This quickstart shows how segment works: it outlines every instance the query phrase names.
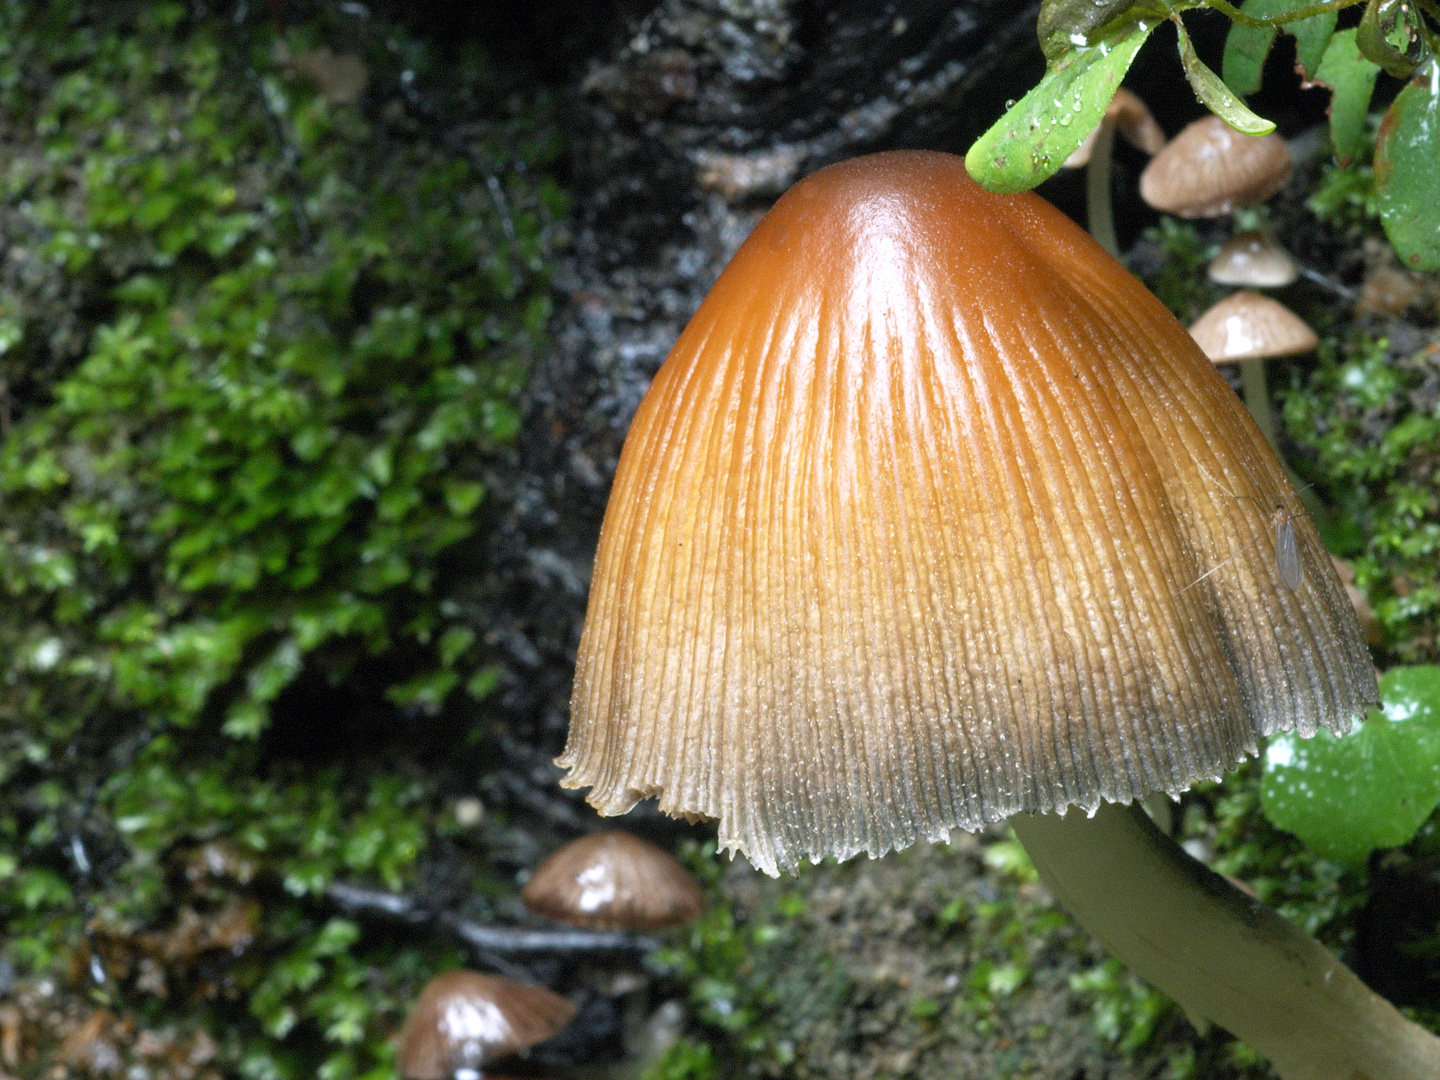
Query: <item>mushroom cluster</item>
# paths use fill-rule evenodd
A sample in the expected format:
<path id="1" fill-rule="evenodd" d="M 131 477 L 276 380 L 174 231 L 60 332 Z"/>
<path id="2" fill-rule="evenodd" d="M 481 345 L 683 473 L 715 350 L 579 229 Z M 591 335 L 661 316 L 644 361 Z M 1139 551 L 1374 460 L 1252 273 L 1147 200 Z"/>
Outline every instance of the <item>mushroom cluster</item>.
<path id="1" fill-rule="evenodd" d="M 1009 817 L 1051 892 L 1125 961 L 1196 1015 L 1222 1024 L 1268 1057 L 1287 1080 L 1366 1076 L 1410 1080 L 1440 1075 L 1440 1043 L 1372 993 L 1317 942 L 1192 859 L 1128 802 L 1222 774 L 1273 731 L 1343 730 L 1377 698 L 1372 664 L 1341 581 L 1267 441 L 1188 334 L 1133 277 L 1064 217 L 1033 195 L 993 196 L 970 181 L 958 157 L 900 151 L 842 163 L 813 173 L 781 198 L 737 252 L 655 376 L 624 446 L 599 544 L 562 765 L 604 815 L 654 796 L 668 813 L 717 819 L 720 842 L 772 873 L 808 858 L 882 852 Z M 1280 561 L 1266 541 L 1282 513 L 1294 553 Z"/>
<path id="2" fill-rule="evenodd" d="M 1313 331 L 1284 306 L 1251 290 L 1281 288 L 1294 282 L 1300 274 L 1295 262 L 1273 237 L 1253 229 L 1234 235 L 1210 263 L 1206 273 L 1213 282 L 1242 288 L 1202 315 L 1190 331 L 1207 356 L 1217 364 L 1240 364 L 1244 400 L 1271 447 L 1278 447 L 1266 381 L 1265 359 L 1304 354 L 1319 343 Z M 1251 136 L 1237 132 L 1216 116 L 1210 115 L 1189 125 L 1154 158 L 1141 177 L 1141 196 L 1152 208 L 1187 218 L 1219 218 L 1266 201 L 1284 187 L 1294 168 L 1286 143 L 1277 135 Z"/>
<path id="3" fill-rule="evenodd" d="M 400 1034 L 396 1069 L 404 1080 L 479 1080 L 491 1062 L 522 1052 L 552 1037 L 574 1018 L 577 1006 L 546 988 L 466 970 L 441 973 L 426 984 Z M 594 930 L 654 930 L 687 922 L 702 913 L 704 901 L 698 882 L 678 861 L 656 846 L 622 831 L 606 830 L 586 835 L 556 850 L 535 869 L 522 892 L 522 900 L 530 911 L 557 921 Z"/>

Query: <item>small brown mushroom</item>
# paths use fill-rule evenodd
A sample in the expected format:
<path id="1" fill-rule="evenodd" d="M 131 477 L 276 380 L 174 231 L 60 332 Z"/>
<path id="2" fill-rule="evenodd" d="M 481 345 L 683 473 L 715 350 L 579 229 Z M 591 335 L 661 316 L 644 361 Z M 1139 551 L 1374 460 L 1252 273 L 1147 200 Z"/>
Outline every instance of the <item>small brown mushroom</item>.
<path id="1" fill-rule="evenodd" d="M 1264 359 L 1308 353 L 1318 345 L 1318 338 L 1313 330 L 1281 303 L 1252 291 L 1242 290 L 1224 299 L 1204 313 L 1190 329 L 1190 333 L 1207 357 L 1216 363 L 1240 363 L 1244 400 L 1270 445 L 1276 446 L 1274 423 L 1269 404 L 1264 367 Z"/>
<path id="2" fill-rule="evenodd" d="M 1297 281 L 1299 269 L 1286 250 L 1272 238 L 1258 231 L 1250 231 L 1233 236 L 1208 265 L 1207 272 L 1209 279 L 1219 284 L 1249 288 L 1280 288 Z"/>
<path id="3" fill-rule="evenodd" d="M 1318 338 L 1314 331 L 1285 306 L 1270 298 L 1249 290 L 1241 290 L 1227 297 L 1204 313 L 1190 329 L 1191 335 L 1214 363 L 1227 363 L 1304 354 L 1317 346 Z"/>
<path id="4" fill-rule="evenodd" d="M 522 892 L 522 899 L 530 910 L 556 920 L 598 930 L 645 930 L 680 924 L 699 916 L 704 906 L 703 894 L 693 875 L 665 851 L 628 833 L 610 830 L 592 833 L 560 848 L 538 866 Z"/>
<path id="5" fill-rule="evenodd" d="M 448 1080 L 458 1072 L 469 1072 L 478 1077 L 481 1066 L 549 1039 L 573 1019 L 577 1008 L 568 1000 L 544 988 L 461 969 L 440 974 L 427 983 L 401 1033 L 396 1067 L 403 1080 Z"/>
<path id="6" fill-rule="evenodd" d="M 1291 174 L 1292 162 L 1288 147 L 1278 135 L 1250 136 L 1236 131 L 1213 114 L 1186 126 L 1149 164 L 1140 178 L 1140 194 L 1147 204 L 1159 210 L 1187 218 L 1224 216 L 1237 208 L 1263 202 L 1282 188 Z"/>

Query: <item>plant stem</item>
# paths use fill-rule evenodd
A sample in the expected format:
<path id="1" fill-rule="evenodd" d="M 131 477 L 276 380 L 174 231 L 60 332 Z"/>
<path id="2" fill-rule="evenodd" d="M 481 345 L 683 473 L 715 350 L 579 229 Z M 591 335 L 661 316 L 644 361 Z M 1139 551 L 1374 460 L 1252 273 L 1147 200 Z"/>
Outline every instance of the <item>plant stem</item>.
<path id="1" fill-rule="evenodd" d="M 1204 0 L 1203 5 L 1221 12 L 1238 24 L 1250 27 L 1278 27 L 1316 16 L 1336 12 L 1365 1 L 1363 0 L 1328 0 L 1328 2 L 1313 4 L 1276 15 L 1255 17 L 1244 13 L 1238 8 L 1223 0 Z"/>
<path id="2" fill-rule="evenodd" d="M 1114 228 L 1111 195 L 1111 163 L 1116 121 L 1108 112 L 1099 125 L 1086 172 L 1087 180 L 1087 218 L 1089 234 L 1110 254 L 1118 258 L 1119 254 L 1118 243 Z"/>
<path id="3" fill-rule="evenodd" d="M 1019 814 L 1010 821 L 1048 889 L 1072 915 L 1123 962 L 1178 1002 L 1188 1014 L 1215 1022 L 1267 1057 L 1283 1080 L 1433 1080 L 1440 1075 L 1440 1039 L 1404 1018 L 1391 1004 L 1371 991 L 1320 943 L 1192 858 L 1159 831 L 1139 808 L 1104 803 L 1092 818 L 1074 807 L 1066 816 Z"/>

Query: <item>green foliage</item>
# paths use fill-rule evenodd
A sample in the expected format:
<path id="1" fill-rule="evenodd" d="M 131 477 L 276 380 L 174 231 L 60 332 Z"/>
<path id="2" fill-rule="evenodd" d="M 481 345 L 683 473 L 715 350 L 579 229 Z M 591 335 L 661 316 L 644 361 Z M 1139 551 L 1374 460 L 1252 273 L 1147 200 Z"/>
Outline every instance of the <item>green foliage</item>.
<path id="1" fill-rule="evenodd" d="M 299 687 L 351 685 L 374 721 L 398 732 L 491 691 L 502 677 L 478 604 L 456 602 L 457 580 L 487 528 L 486 474 L 518 434 L 517 396 L 548 319 L 547 260 L 567 199 L 547 174 L 560 151 L 553 106 L 543 91 L 511 86 L 481 54 L 438 58 L 398 26 L 377 21 L 362 51 L 373 95 L 354 104 L 333 101 L 287 61 L 326 41 L 327 23 L 295 21 L 286 32 L 190 14 L 183 4 L 0 3 L 0 105 L 7 268 L 0 278 L 0 582 L 0 640 L 7 660 L 0 718 L 0 908 L 8 954 L 25 971 L 85 972 L 84 956 L 97 953 L 110 977 L 91 994 L 115 1011 L 152 1011 L 172 992 L 215 1029 L 227 1069 L 252 1078 L 351 1077 L 389 1068 L 388 1038 L 419 981 L 453 954 L 371 941 L 315 900 L 337 876 L 408 888 L 438 828 L 436 782 L 349 752 L 347 717 L 296 715 Z M 319 766 L 274 753 L 272 713 L 331 733 Z M 444 122 L 406 111 L 401 69 L 416 86 L 433 85 Z M 191 984 L 221 954 L 226 975 L 204 994 Z M 232 867 L 211 874 L 199 853 L 224 851 Z M 98 867 L 85 871 L 72 852 L 81 837 Z"/>
<path id="2" fill-rule="evenodd" d="M 1030 189 L 1054 173 L 1098 125 L 1106 108 L 1134 58 L 1156 24 L 1144 21 L 1124 24 L 1096 43 L 1069 49 L 1062 58 L 1053 62 L 1041 82 L 971 146 L 966 156 L 967 169 L 974 178 L 989 189 L 1007 194 Z"/>
<path id="3" fill-rule="evenodd" d="M 1440 57 L 1432 56 L 1413 82 L 1401 91 L 1386 113 L 1379 130 L 1374 159 L 1374 173 L 1381 216 L 1386 232 L 1402 261 L 1413 270 L 1440 271 L 1440 141 L 1435 137 L 1440 128 Z"/>
<path id="4" fill-rule="evenodd" d="M 1166 1018 L 1173 1006 L 1169 999 L 1132 974 L 1127 972 L 1117 959 L 1110 958 L 1089 970 L 1071 977 L 1070 988 L 1077 996 L 1091 999 L 1096 1033 L 1125 1053 L 1134 1054 L 1149 1046 L 1159 1024 Z"/>
<path id="5" fill-rule="evenodd" d="M 1342 342 L 1322 342 L 1319 363 L 1287 397 L 1285 413 L 1291 437 L 1314 453 L 1315 463 L 1311 472 L 1336 510 L 1342 533 L 1355 537 L 1356 550 L 1339 552 L 1353 560 L 1357 586 L 1370 598 L 1388 650 L 1396 659 L 1417 664 L 1437 660 L 1437 614 L 1440 610 L 1440 583 L 1435 556 L 1440 549 L 1440 504 L 1433 486 L 1434 455 L 1440 430 L 1432 399 L 1440 358 L 1433 348 L 1399 359 L 1390 357 L 1387 342 L 1355 335 Z"/>
<path id="6" fill-rule="evenodd" d="M 1336 158 L 1343 167 L 1355 157 L 1364 133 L 1369 104 L 1380 69 L 1361 55 L 1355 41 L 1355 30 L 1345 30 L 1332 37 L 1314 74 L 1315 79 L 1333 89 L 1330 116 L 1331 136 Z"/>
<path id="7" fill-rule="evenodd" d="M 990 190 L 1008 193 L 1032 188 L 1053 174 L 1098 124 L 1106 106 L 1142 44 L 1160 22 L 1168 19 L 1176 29 L 1182 67 L 1193 92 L 1207 108 L 1240 132 L 1257 136 L 1273 130 L 1275 124 L 1253 113 L 1240 98 L 1258 91 L 1262 71 L 1279 28 L 1296 37 L 1297 62 L 1309 76 L 1333 89 L 1332 138 L 1342 164 L 1354 154 L 1378 72 L 1383 69 L 1400 78 L 1418 77 L 1389 108 L 1382 129 L 1376 179 L 1385 231 L 1396 251 L 1413 270 L 1440 270 L 1440 142 L 1433 138 L 1440 116 L 1440 9 L 1403 0 L 1369 0 L 1358 27 L 1336 34 L 1337 12 L 1363 0 L 1247 0 L 1238 8 L 1224 0 L 1142 0 L 1132 3 L 1085 3 L 1074 0 L 1049 0 L 1041 6 L 1037 31 L 1048 62 L 1043 81 L 978 139 L 965 158 L 972 177 Z M 1196 54 L 1180 13 L 1205 8 L 1220 11 L 1232 20 L 1223 57 L 1223 79 L 1208 68 Z"/>
<path id="8" fill-rule="evenodd" d="M 1266 752 L 1261 804 L 1268 818 L 1279 827 L 1295 833 L 1317 854 L 1340 862 L 1360 860 L 1377 848 L 1405 845 L 1440 803 L 1440 667 L 1419 666 L 1393 668 L 1380 679 L 1382 705 L 1347 735 L 1337 737 L 1324 730 L 1307 740 L 1290 733 L 1271 737 Z"/>
<path id="9" fill-rule="evenodd" d="M 640 1072 L 639 1080 L 713 1080 L 717 1073 L 713 1052 L 708 1044 L 683 1037 L 673 1045 L 656 1061 Z"/>

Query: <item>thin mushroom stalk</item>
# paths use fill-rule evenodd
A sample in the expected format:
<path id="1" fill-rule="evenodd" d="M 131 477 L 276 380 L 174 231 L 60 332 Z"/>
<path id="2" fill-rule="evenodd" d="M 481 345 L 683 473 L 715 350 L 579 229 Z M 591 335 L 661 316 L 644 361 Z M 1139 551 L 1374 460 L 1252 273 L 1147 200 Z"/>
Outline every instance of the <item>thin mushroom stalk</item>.
<path id="1" fill-rule="evenodd" d="M 1088 233 L 1110 254 L 1119 257 L 1118 241 L 1114 227 L 1111 188 L 1113 146 L 1117 131 L 1138 148 L 1153 156 L 1165 146 L 1166 137 L 1139 97 L 1123 87 L 1116 91 L 1099 124 L 1066 161 L 1066 168 L 1086 167 Z"/>
<path id="2" fill-rule="evenodd" d="M 1215 1022 L 1262 1054 L 1285 1080 L 1433 1080 L 1440 1075 L 1440 1041 L 1373 992 L 1316 940 L 1188 855 L 1137 808 L 1103 803 L 1092 818 L 1076 808 L 1064 815 L 1018 815 L 1010 821 L 1047 888 L 1070 913 L 1125 964 L 1176 1000 L 1188 1013 Z"/>
<path id="3" fill-rule="evenodd" d="M 1108 111 L 1100 123 L 1086 173 L 1088 232 L 1112 256 L 1119 256 L 1118 239 L 1115 232 L 1111 196 L 1111 162 L 1117 119 Z"/>

